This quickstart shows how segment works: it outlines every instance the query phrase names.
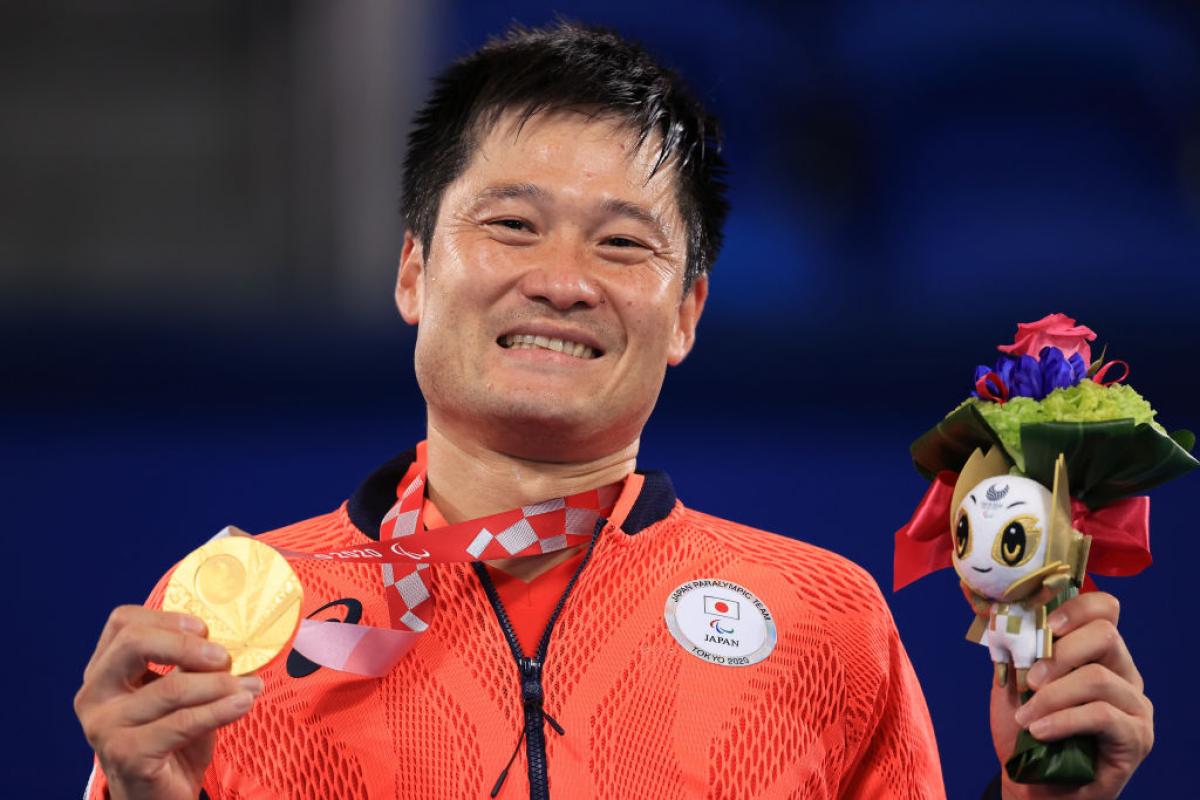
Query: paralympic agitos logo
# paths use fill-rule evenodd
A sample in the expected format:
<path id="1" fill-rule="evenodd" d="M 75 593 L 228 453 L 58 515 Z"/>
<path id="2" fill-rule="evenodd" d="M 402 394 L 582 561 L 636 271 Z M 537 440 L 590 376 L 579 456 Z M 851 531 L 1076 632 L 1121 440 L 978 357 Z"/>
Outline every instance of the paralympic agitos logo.
<path id="1" fill-rule="evenodd" d="M 363 611 L 362 602 L 354 598 L 341 598 L 329 602 L 309 614 L 307 618 L 312 619 L 323 612 L 338 606 L 345 608 L 345 616 L 341 619 L 333 618 L 317 620 L 323 622 L 356 624 L 360 622 Z M 288 655 L 286 663 L 286 671 L 291 678 L 303 678 L 316 672 L 322 666 L 307 658 L 293 648 Z"/>
<path id="2" fill-rule="evenodd" d="M 421 560 L 430 556 L 430 552 L 426 549 L 422 549 L 420 553 L 410 551 L 404 548 L 402 542 L 398 541 L 391 545 L 390 549 L 394 554 L 406 556 L 415 560 Z"/>
<path id="3" fill-rule="evenodd" d="M 311 554 L 314 559 L 325 561 L 344 560 L 362 561 L 370 559 L 384 559 L 385 555 L 374 548 L 367 547 Z M 389 549 L 391 553 L 408 557 L 414 560 L 421 560 L 427 558 L 431 555 L 427 549 L 423 549 L 419 552 L 411 551 L 405 548 L 402 539 L 392 543 Z"/>

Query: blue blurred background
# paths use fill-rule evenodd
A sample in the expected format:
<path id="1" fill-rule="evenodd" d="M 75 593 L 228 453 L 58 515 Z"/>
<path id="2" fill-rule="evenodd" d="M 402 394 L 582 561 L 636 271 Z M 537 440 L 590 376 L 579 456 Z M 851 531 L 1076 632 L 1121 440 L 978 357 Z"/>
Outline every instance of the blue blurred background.
<path id="1" fill-rule="evenodd" d="M 9 2 L 0 7 L 0 344 L 0 434 L 12 634 L 3 660 L 7 729 L 23 743 L 4 765 L 5 796 L 72 797 L 82 791 L 91 759 L 70 707 L 81 672 L 110 607 L 142 598 L 163 569 L 226 523 L 263 530 L 333 508 L 370 469 L 422 436 L 422 405 L 410 372 L 412 339 L 389 299 L 401 232 L 395 208 L 406 122 L 438 67 L 516 20 L 535 25 L 562 14 L 614 26 L 677 66 L 725 122 L 734 208 L 696 353 L 671 375 L 644 439 L 642 466 L 668 468 L 685 503 L 817 543 L 858 561 L 890 588 L 892 538 L 925 489 L 909 462 L 906 445 L 967 394 L 974 365 L 990 361 L 1018 322 L 1063 310 L 1095 329 L 1169 427 L 1196 427 L 1200 205 L 1200 6 L 1159 2 L 964 3 L 824 2 L 406 2 Z M 1194 475 L 1154 492 L 1154 566 L 1140 577 L 1101 582 L 1123 598 L 1122 628 L 1157 706 L 1157 745 L 1126 796 L 1192 795 L 1196 711 L 1190 588 L 1200 549 L 1189 504 L 1199 485 Z M 986 721 L 990 669 L 985 651 L 961 640 L 970 616 L 948 572 L 889 597 L 934 718 L 950 798 L 976 797 L 997 769 Z"/>

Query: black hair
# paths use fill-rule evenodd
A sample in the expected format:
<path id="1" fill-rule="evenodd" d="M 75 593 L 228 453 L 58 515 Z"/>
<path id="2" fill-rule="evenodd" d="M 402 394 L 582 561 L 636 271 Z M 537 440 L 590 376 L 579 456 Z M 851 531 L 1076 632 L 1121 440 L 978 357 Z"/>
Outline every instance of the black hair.
<path id="1" fill-rule="evenodd" d="M 538 112 L 570 108 L 588 109 L 625 120 L 638 134 L 639 146 L 656 133 L 661 141 L 652 173 L 665 166 L 677 172 L 677 200 L 687 231 L 687 258 L 684 288 L 711 269 L 722 243 L 722 229 L 728 210 L 718 122 L 693 96 L 676 73 L 657 64 L 644 49 L 607 29 L 561 21 L 547 27 L 530 29 L 517 26 L 446 69 L 436 79 L 433 93 L 416 117 L 408 140 L 402 201 L 403 220 L 428 253 L 441 200 L 446 187 L 465 170 L 476 146 L 505 111 L 518 111 L 522 123 Z"/>

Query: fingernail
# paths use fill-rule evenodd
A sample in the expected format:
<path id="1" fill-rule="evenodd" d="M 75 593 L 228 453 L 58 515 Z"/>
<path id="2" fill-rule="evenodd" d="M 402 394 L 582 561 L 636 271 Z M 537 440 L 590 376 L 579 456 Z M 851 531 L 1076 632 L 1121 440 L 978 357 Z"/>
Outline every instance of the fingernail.
<path id="1" fill-rule="evenodd" d="M 196 617 L 187 615 L 181 617 L 179 622 L 180 628 L 186 632 L 197 634 L 202 634 L 205 630 L 205 625 L 203 621 Z"/>
<path id="2" fill-rule="evenodd" d="M 1049 732 L 1050 726 L 1049 720 L 1042 718 L 1030 723 L 1029 731 L 1034 737 L 1039 737 Z"/>
<path id="3" fill-rule="evenodd" d="M 1043 662 L 1038 662 L 1030 669 L 1027 675 L 1027 681 L 1032 685 L 1036 685 L 1040 686 L 1046 675 L 1048 669 Z"/>
<path id="4" fill-rule="evenodd" d="M 241 687 L 255 696 L 259 695 L 262 691 L 264 687 L 262 679 L 257 676 L 245 676 L 239 678 L 238 681 Z"/>
<path id="5" fill-rule="evenodd" d="M 226 660 L 228 656 L 227 651 L 219 645 L 211 642 L 206 642 L 202 647 L 202 656 L 205 660 L 215 664 L 223 664 Z"/>
<path id="6" fill-rule="evenodd" d="M 1065 613 L 1061 612 L 1056 612 L 1048 618 L 1048 624 L 1051 631 L 1056 634 L 1060 633 L 1061 629 L 1067 624 L 1067 617 Z"/>
<path id="7" fill-rule="evenodd" d="M 1022 727 L 1026 727 L 1027 722 L 1032 713 L 1028 710 L 1028 705 L 1023 705 L 1015 711 L 1014 718 L 1015 722 Z"/>
<path id="8" fill-rule="evenodd" d="M 229 702 L 231 709 L 237 712 L 243 712 L 249 709 L 253 703 L 254 697 L 250 692 L 242 691 L 230 697 Z"/>

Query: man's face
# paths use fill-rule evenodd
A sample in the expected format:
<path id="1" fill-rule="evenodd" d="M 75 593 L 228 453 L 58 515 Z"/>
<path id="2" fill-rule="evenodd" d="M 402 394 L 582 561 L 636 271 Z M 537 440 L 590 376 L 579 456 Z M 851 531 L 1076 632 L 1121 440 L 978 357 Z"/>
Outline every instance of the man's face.
<path id="1" fill-rule="evenodd" d="M 675 171 L 668 167 L 649 177 L 657 149 L 653 140 L 638 149 L 635 133 L 617 121 L 566 111 L 537 114 L 518 129 L 512 115 L 505 115 L 482 140 L 465 172 L 444 191 L 429 253 L 407 236 L 397 287 L 397 303 L 406 322 L 419 324 L 414 366 L 434 426 L 453 429 L 499 451 L 540 460 L 590 459 L 612 453 L 636 440 L 656 400 L 667 366 L 679 363 L 690 350 L 708 286 L 702 277 L 685 296 L 682 291 L 686 252 L 685 230 L 675 197 Z"/>

